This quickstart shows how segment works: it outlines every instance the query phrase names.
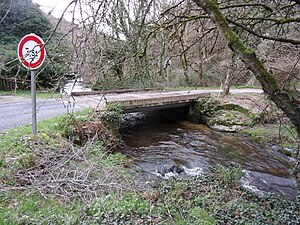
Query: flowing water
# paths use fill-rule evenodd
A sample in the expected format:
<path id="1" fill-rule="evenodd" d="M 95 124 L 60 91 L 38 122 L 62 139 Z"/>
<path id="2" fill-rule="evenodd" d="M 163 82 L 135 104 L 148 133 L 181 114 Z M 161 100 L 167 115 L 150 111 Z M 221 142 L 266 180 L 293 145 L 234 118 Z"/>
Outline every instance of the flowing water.
<path id="1" fill-rule="evenodd" d="M 241 182 L 243 186 L 259 194 L 263 194 L 267 192 L 273 192 L 288 197 L 293 197 L 295 194 L 295 183 L 289 174 L 290 164 L 289 159 L 282 154 L 272 148 L 274 145 L 255 141 L 244 135 L 240 134 L 228 133 L 213 131 L 204 125 L 181 121 L 182 122 L 168 122 L 159 120 L 157 117 L 151 117 L 142 123 L 130 128 L 123 129 L 123 138 L 125 146 L 118 150 L 128 157 L 131 163 L 130 167 L 139 174 L 143 176 L 157 177 L 162 179 L 166 179 L 172 176 L 187 176 L 200 175 L 204 173 L 209 173 L 212 168 L 219 164 L 225 166 L 236 166 L 241 165 L 244 173 Z"/>

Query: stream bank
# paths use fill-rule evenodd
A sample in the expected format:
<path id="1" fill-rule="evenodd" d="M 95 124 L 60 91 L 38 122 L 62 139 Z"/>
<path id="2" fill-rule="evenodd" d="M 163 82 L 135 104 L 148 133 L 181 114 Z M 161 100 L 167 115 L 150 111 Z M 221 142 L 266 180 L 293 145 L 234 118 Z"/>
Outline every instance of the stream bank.
<path id="1" fill-rule="evenodd" d="M 27 126 L 10 131 L 2 135 L 0 141 L 0 212 L 0 224 L 143 224 L 195 224 L 300 224 L 300 200 L 299 195 L 293 199 L 282 198 L 277 195 L 255 195 L 240 186 L 239 181 L 241 170 L 235 163 L 230 168 L 219 166 L 209 174 L 191 177 L 173 176 L 168 179 L 162 179 L 152 173 L 152 175 L 161 181 L 153 189 L 148 183 L 140 182 L 128 167 L 134 164 L 134 157 L 130 162 L 122 154 L 108 154 L 111 144 L 107 129 L 103 129 L 104 124 L 110 125 L 110 129 L 115 129 L 114 122 L 118 120 L 118 108 L 113 108 L 112 112 L 104 117 L 102 122 L 93 117 L 94 113 L 89 110 L 73 116 L 75 121 L 66 116 L 40 122 L 40 133 L 34 137 L 30 135 L 31 127 Z M 201 125 L 181 121 L 177 122 L 165 122 L 157 127 L 154 120 L 139 114 L 136 125 L 131 129 L 127 129 L 126 137 L 135 136 L 135 129 L 142 129 L 137 138 L 129 139 L 138 144 L 147 141 L 150 145 L 143 151 L 150 153 L 152 141 L 159 140 L 164 147 L 168 162 L 176 158 L 174 148 L 187 143 L 183 140 L 193 139 L 193 135 L 199 136 L 199 140 L 188 141 L 190 150 L 200 157 L 202 152 L 197 147 L 205 140 L 204 144 L 212 144 L 219 139 L 225 141 L 222 137 L 224 133 L 215 132 Z M 161 130 L 165 130 L 174 139 L 165 142 Z M 171 169 L 182 175 L 186 172 L 201 172 L 190 170 L 181 171 L 178 166 Z M 80 136 L 64 138 L 65 130 L 72 131 L 67 134 L 81 134 Z M 139 120 L 150 123 L 146 130 L 144 124 L 139 124 Z M 77 145 L 69 140 L 80 141 L 81 145 Z M 70 125 L 71 121 L 76 122 L 75 127 Z M 194 130 L 189 134 L 184 129 Z M 209 140 L 205 135 L 215 137 Z M 193 132 L 202 132 L 202 136 Z M 174 151 L 175 155 L 169 154 Z M 105 147 L 105 143 L 110 145 Z"/>

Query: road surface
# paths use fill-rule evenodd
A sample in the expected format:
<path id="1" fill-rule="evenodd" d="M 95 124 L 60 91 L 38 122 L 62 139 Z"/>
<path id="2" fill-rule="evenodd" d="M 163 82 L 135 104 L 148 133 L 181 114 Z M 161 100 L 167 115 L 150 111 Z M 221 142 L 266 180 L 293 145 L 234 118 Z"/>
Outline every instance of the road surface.
<path id="1" fill-rule="evenodd" d="M 215 93 L 219 92 L 219 90 L 192 90 L 190 91 L 182 91 L 160 92 L 131 93 L 114 94 L 98 95 L 92 95 L 72 97 L 65 97 L 57 99 L 37 99 L 37 116 L 38 120 L 41 120 L 65 114 L 71 112 L 82 110 L 86 108 L 97 108 L 104 109 L 106 101 L 126 100 L 131 99 L 156 98 L 160 96 L 164 97 L 167 96 L 173 96 L 190 93 L 190 94 Z M 31 124 L 31 99 L 22 97 L 10 96 L 0 96 L 0 132 L 26 124 Z M 256 89 L 234 89 L 230 92 L 235 94 L 242 93 L 262 93 L 262 90 Z"/>

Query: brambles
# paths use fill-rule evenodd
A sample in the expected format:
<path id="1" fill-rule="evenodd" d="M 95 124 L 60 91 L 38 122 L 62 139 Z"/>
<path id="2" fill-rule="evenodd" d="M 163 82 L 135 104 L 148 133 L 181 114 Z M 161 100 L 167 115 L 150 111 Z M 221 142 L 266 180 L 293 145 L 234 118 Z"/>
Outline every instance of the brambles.
<path id="1" fill-rule="evenodd" d="M 121 121 L 122 116 L 121 112 L 122 108 L 118 105 L 109 105 L 107 111 L 98 113 L 90 110 L 87 110 L 82 113 L 69 116 L 64 116 L 58 124 L 59 129 L 60 129 L 63 136 L 67 138 L 74 143 L 82 146 L 90 141 L 95 142 L 99 140 L 103 141 L 107 149 L 111 149 L 115 147 L 119 144 L 118 131 L 119 125 Z"/>
<path id="2" fill-rule="evenodd" d="M 213 115 L 216 107 L 215 104 L 214 100 L 211 98 L 207 99 L 204 99 L 196 103 L 195 108 L 195 112 L 203 116 L 208 116 L 208 117 Z"/>

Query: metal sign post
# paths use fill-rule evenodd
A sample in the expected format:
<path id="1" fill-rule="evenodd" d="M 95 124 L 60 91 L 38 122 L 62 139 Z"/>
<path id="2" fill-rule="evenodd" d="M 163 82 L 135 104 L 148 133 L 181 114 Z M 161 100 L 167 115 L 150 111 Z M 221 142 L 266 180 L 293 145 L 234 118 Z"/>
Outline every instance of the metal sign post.
<path id="1" fill-rule="evenodd" d="M 35 70 L 31 70 L 31 89 L 32 105 L 32 134 L 35 135 L 37 134 L 37 123 L 36 106 L 36 72 Z"/>
<path id="2" fill-rule="evenodd" d="M 36 71 L 43 63 L 45 59 L 46 55 L 46 51 L 45 49 L 43 40 L 38 36 L 32 33 L 23 37 L 19 43 L 17 53 L 18 51 L 18 57 L 23 66 L 29 70 L 31 74 L 31 85 L 32 107 L 32 134 L 35 135 L 37 134 L 37 123 L 36 100 Z"/>

